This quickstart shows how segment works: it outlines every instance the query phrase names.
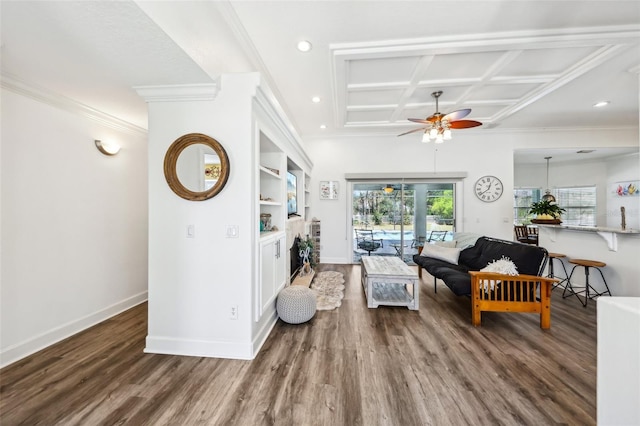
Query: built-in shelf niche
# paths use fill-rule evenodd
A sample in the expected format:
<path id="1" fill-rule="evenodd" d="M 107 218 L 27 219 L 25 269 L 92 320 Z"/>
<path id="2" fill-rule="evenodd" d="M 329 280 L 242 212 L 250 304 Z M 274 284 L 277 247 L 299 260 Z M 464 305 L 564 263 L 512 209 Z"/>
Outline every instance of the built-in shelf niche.
<path id="1" fill-rule="evenodd" d="M 259 144 L 260 148 L 259 163 L 259 186 L 260 190 L 259 195 L 260 214 L 271 214 L 271 225 L 280 230 L 284 229 L 284 225 L 286 216 L 285 203 L 286 198 L 285 187 L 286 165 L 285 154 L 266 134 L 260 132 Z M 263 235 L 267 234 L 269 230 L 264 230 Z"/>
<path id="2" fill-rule="evenodd" d="M 310 176 L 306 173 L 304 173 L 304 182 L 303 186 L 304 190 L 304 202 L 305 214 L 305 218 L 309 219 L 309 212 L 311 197 L 310 184 L 311 186 L 311 180 Z"/>

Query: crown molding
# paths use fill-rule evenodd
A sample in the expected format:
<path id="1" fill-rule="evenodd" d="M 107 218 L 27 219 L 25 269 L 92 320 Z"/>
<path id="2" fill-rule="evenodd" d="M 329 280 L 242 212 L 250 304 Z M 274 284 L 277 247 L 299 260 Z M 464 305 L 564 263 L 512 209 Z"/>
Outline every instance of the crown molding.
<path id="1" fill-rule="evenodd" d="M 133 88 L 147 103 L 154 102 L 171 102 L 194 101 L 210 101 L 216 98 L 220 90 L 220 80 L 218 76 L 213 83 L 201 84 L 168 85 L 144 86 L 134 86 Z"/>
<path id="2" fill-rule="evenodd" d="M 589 126 L 587 127 L 555 127 L 533 128 L 508 128 L 502 127 L 467 129 L 463 130 L 465 135 L 474 135 L 526 134 L 559 133 L 571 133 L 582 132 L 588 134 L 595 132 L 606 131 L 637 131 L 637 127 L 629 126 L 609 126 L 603 127 Z M 351 133 L 343 131 L 338 131 L 330 133 L 318 133 L 301 135 L 306 144 L 320 141 L 335 140 L 368 140 L 374 138 L 390 138 L 397 139 L 399 128 L 394 131 L 390 129 L 386 131 L 379 128 L 389 126 L 380 126 L 377 131 L 371 130 L 364 132 Z M 453 135 L 455 139 L 457 133 Z"/>
<path id="3" fill-rule="evenodd" d="M 309 169 L 313 168 L 313 163 L 305 151 L 302 145 L 302 140 L 296 131 L 294 126 L 288 121 L 288 117 L 284 112 L 275 96 L 271 91 L 267 83 L 265 82 L 257 86 L 254 98 L 254 106 L 257 107 L 263 117 L 267 119 L 277 130 L 288 145 L 288 149 L 294 152 L 306 163 L 305 166 Z"/>
<path id="4" fill-rule="evenodd" d="M 141 127 L 98 110 L 60 94 L 21 79 L 15 76 L 3 72 L 0 76 L 0 83 L 2 88 L 27 97 L 50 106 L 85 117 L 101 125 L 130 134 L 143 135 L 147 135 L 147 129 Z"/>
<path id="5" fill-rule="evenodd" d="M 443 49 L 449 53 L 461 51 L 473 51 L 477 49 L 483 51 L 495 49 L 500 50 L 507 48 L 533 48 L 543 46 L 547 47 L 551 45 L 556 47 L 568 46 L 626 44 L 634 42 L 640 34 L 640 25 L 622 25 L 618 26 L 605 26 L 576 28 L 517 31 L 458 35 L 421 38 L 329 44 L 333 56 L 345 55 L 350 56 L 364 55 L 368 58 L 376 56 L 374 54 L 412 51 L 414 55 L 426 55 L 432 52 L 442 53 Z"/>

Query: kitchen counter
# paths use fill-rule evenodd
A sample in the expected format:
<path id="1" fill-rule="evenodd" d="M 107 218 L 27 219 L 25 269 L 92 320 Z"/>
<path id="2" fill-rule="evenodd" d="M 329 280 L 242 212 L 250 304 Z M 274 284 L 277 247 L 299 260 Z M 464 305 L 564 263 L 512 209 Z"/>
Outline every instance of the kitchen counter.
<path id="1" fill-rule="evenodd" d="M 624 230 L 618 228 L 539 224 L 539 245 L 551 252 L 564 254 L 568 257 L 564 261 L 569 271 L 574 265 L 568 263 L 568 259 L 584 259 L 600 261 L 608 264 L 602 270 L 613 296 L 640 296 L 640 263 L 637 259 L 640 252 L 640 229 L 628 229 Z M 571 279 L 577 287 L 584 285 L 585 275 L 580 267 Z M 595 273 L 590 276 L 591 281 L 597 289 L 604 290 L 599 274 Z"/>

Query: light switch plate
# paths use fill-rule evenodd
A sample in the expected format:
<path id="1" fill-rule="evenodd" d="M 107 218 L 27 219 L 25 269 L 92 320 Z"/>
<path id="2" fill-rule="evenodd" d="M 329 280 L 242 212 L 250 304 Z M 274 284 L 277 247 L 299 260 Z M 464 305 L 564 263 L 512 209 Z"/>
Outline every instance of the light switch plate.
<path id="1" fill-rule="evenodd" d="M 239 234 L 239 229 L 238 225 L 227 225 L 226 236 L 228 238 L 238 238 Z"/>

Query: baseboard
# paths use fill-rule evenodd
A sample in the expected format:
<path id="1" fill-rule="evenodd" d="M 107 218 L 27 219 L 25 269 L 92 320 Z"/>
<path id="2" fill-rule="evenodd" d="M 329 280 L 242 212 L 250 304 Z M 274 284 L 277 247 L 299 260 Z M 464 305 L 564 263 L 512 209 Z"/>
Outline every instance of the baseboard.
<path id="1" fill-rule="evenodd" d="M 278 317 L 274 310 L 272 317 L 267 321 L 265 321 L 263 326 L 258 332 L 252 342 L 208 341 L 204 340 L 186 339 L 163 336 L 147 336 L 146 341 L 145 353 L 149 353 L 169 355 L 191 356 L 233 359 L 250 360 L 254 359 L 270 334 L 277 321 Z"/>
<path id="2" fill-rule="evenodd" d="M 204 357 L 249 360 L 254 358 L 250 342 L 207 341 L 157 336 L 147 336 L 144 352 L 157 354 Z"/>
<path id="3" fill-rule="evenodd" d="M 135 306 L 146 301 L 148 297 L 147 290 L 84 317 L 72 321 L 17 344 L 8 347 L 0 352 L 0 368 L 4 367 L 82 331 L 110 318 Z"/>
<path id="4" fill-rule="evenodd" d="M 258 353 L 273 329 L 278 319 L 278 315 L 274 312 L 274 314 L 270 320 L 265 322 L 264 326 L 261 328 L 254 338 L 252 344 L 253 357 L 255 357 Z"/>

